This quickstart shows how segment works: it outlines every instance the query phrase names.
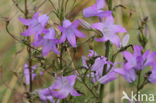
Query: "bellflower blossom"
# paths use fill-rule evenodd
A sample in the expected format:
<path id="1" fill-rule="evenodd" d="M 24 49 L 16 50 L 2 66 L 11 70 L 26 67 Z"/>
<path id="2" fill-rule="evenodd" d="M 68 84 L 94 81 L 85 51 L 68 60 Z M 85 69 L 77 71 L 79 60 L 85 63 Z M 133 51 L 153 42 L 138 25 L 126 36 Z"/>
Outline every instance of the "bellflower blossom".
<path id="1" fill-rule="evenodd" d="M 127 32 L 125 28 L 119 25 L 114 24 L 114 20 L 112 16 L 108 16 L 110 17 L 107 17 L 105 21 L 101 23 L 96 23 L 92 25 L 92 28 L 96 29 L 102 32 L 103 36 L 102 38 L 96 39 L 96 41 L 103 42 L 105 42 L 109 40 L 110 41 L 118 47 L 120 47 L 120 38 L 115 34 L 118 33 L 123 33 Z"/>
<path id="2" fill-rule="evenodd" d="M 52 50 L 53 50 L 55 54 L 60 54 L 60 53 L 57 48 L 56 46 L 59 42 L 58 39 L 55 38 L 55 33 L 54 29 L 50 28 L 44 33 L 46 34 L 42 37 L 43 36 L 39 36 L 39 39 L 32 44 L 37 47 L 39 46 L 43 46 L 42 51 L 42 55 L 45 56 Z"/>
<path id="3" fill-rule="evenodd" d="M 45 29 L 45 26 L 48 21 L 48 17 L 49 18 L 47 15 L 43 15 L 39 16 L 39 12 L 37 12 L 33 17 L 32 19 L 26 19 L 19 17 L 19 19 L 24 25 L 28 26 L 28 29 L 26 30 L 22 33 L 20 34 L 24 36 L 29 36 L 33 35 L 36 37 L 33 39 L 37 40 L 38 39 L 38 35 L 41 35 Z"/>
<path id="4" fill-rule="evenodd" d="M 59 28 L 62 33 L 62 35 L 60 39 L 60 43 L 61 43 L 65 42 L 66 38 L 72 46 L 72 47 L 76 47 L 76 36 L 79 37 L 83 38 L 87 36 L 85 35 L 77 29 L 77 28 L 79 24 L 79 20 L 75 20 L 72 24 L 69 20 L 64 20 L 63 22 L 63 26 L 59 26 Z"/>
<path id="5" fill-rule="evenodd" d="M 90 7 L 87 8 L 83 10 L 83 14 L 86 18 L 87 17 L 97 16 L 102 18 L 103 17 L 109 16 L 113 13 L 110 11 L 103 11 L 102 9 L 104 8 L 105 4 L 105 0 L 96 0 L 96 3 Z"/>
<path id="6" fill-rule="evenodd" d="M 144 49 L 140 46 L 136 45 L 134 45 L 134 52 L 133 54 L 127 51 L 125 51 L 124 50 L 123 55 L 127 62 L 125 64 L 125 68 L 134 68 L 136 70 L 142 70 L 146 67 L 148 66 L 152 66 L 156 61 L 155 62 L 156 52 L 150 52 L 149 50 L 145 51 L 146 52 L 142 54 L 142 49 Z"/>
<path id="7" fill-rule="evenodd" d="M 111 65 L 115 65 L 114 64 L 106 60 L 108 59 L 103 56 L 98 57 L 96 58 L 94 64 L 89 66 L 91 66 L 90 70 L 91 68 L 91 74 L 87 76 L 91 76 L 94 83 L 98 81 L 99 82 L 102 84 L 104 84 L 116 79 L 117 79 L 116 73 L 114 71 L 115 68 L 112 68 L 111 72 L 110 70 L 109 72 L 108 71 Z M 92 52 L 88 55 L 88 59 L 87 56 L 85 59 L 84 57 L 82 58 L 83 64 L 83 66 L 87 67 L 85 66 L 87 66 L 86 63 L 91 57 L 94 57 L 93 53 L 95 53 L 94 51 L 90 51 Z M 103 73 L 104 65 L 107 65 L 107 69 L 106 67 L 107 70 L 106 70 L 108 73 L 107 74 L 103 76 Z M 97 54 L 95 55 L 97 56 Z"/>
<path id="8" fill-rule="evenodd" d="M 80 94 L 73 88 L 75 83 L 76 77 L 75 75 L 72 75 L 68 76 L 65 77 L 63 76 L 61 77 L 57 77 L 57 78 L 54 84 L 50 87 L 42 90 L 38 90 L 38 92 L 40 96 L 41 99 L 46 100 L 46 98 L 49 99 L 49 97 L 51 101 L 53 101 L 52 97 L 54 97 L 58 99 L 62 99 L 66 98 L 69 94 L 69 93 L 73 96 L 80 96 Z"/>
<path id="9" fill-rule="evenodd" d="M 30 85 L 30 77 L 29 72 L 29 68 L 27 64 L 25 64 L 24 67 L 24 74 L 27 86 L 29 83 Z M 37 66 L 35 65 L 33 66 L 32 67 L 32 81 L 37 75 L 37 74 L 33 72 L 36 70 Z M 40 76 L 41 75 L 44 73 L 40 72 Z"/>

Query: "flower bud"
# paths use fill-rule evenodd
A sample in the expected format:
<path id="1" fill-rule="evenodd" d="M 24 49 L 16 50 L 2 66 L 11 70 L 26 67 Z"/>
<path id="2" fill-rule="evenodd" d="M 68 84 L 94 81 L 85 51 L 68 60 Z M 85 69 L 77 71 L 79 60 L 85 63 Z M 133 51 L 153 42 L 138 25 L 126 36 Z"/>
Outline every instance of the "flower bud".
<path id="1" fill-rule="evenodd" d="M 80 23 L 80 25 L 84 28 L 88 30 L 91 30 L 92 29 L 90 24 L 86 21 L 82 19 L 79 19 Z"/>

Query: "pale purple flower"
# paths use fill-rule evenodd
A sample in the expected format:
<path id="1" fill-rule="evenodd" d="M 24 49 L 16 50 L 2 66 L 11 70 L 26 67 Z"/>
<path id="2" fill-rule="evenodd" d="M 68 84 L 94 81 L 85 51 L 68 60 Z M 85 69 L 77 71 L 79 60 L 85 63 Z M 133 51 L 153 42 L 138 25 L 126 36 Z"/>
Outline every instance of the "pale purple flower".
<path id="1" fill-rule="evenodd" d="M 112 16 L 108 16 L 110 17 L 107 17 L 105 21 L 101 23 L 96 23 L 92 25 L 92 28 L 96 29 L 102 32 L 103 36 L 102 38 L 96 39 L 96 41 L 103 42 L 105 42 L 109 40 L 110 41 L 118 47 L 120 47 L 120 39 L 116 33 L 123 33 L 127 32 L 125 28 L 119 25 L 114 24 L 114 20 Z"/>
<path id="2" fill-rule="evenodd" d="M 136 80 L 136 73 L 134 69 L 133 68 L 129 68 L 129 69 L 125 67 L 125 66 L 124 64 L 123 68 L 119 68 L 114 70 L 115 72 L 121 75 L 124 79 L 130 83 L 131 83 Z"/>
<path id="3" fill-rule="evenodd" d="M 48 18 L 50 18 L 46 15 L 43 15 L 39 16 L 39 12 L 37 12 L 33 17 L 32 19 L 26 19 L 19 17 L 19 19 L 23 24 L 28 26 L 28 29 L 26 30 L 22 33 L 20 34 L 24 36 L 29 36 L 33 35 L 36 37 L 33 39 L 37 40 L 38 39 L 38 35 L 40 35 L 44 32 L 46 23 L 48 22 Z"/>
<path id="4" fill-rule="evenodd" d="M 43 46 L 42 51 L 42 55 L 45 56 L 52 50 L 53 50 L 55 54 L 60 54 L 60 53 L 57 48 L 56 46 L 59 42 L 58 39 L 55 38 L 55 33 L 54 29 L 50 28 L 49 27 L 48 31 L 45 32 L 45 36 L 42 36 L 44 37 L 39 36 L 38 40 L 37 40 L 32 44 L 37 47 L 39 46 Z"/>
<path id="5" fill-rule="evenodd" d="M 68 76 L 65 77 L 63 76 L 61 77 L 57 77 L 56 81 L 55 82 L 52 87 L 52 91 L 51 91 L 54 97 L 58 99 L 64 99 L 65 98 L 70 94 L 73 96 L 80 96 L 80 94 L 74 89 L 74 85 L 76 80 L 76 76 L 75 75 L 72 75 Z"/>
<path id="6" fill-rule="evenodd" d="M 87 36 L 85 35 L 77 29 L 77 28 L 79 24 L 79 20 L 75 20 L 72 24 L 69 20 L 64 20 L 63 23 L 63 27 L 61 26 L 59 26 L 59 28 L 62 33 L 62 35 L 60 39 L 60 43 L 61 43 L 65 42 L 66 38 L 72 46 L 72 47 L 76 47 L 76 36 L 79 37 L 83 38 Z"/>
<path id="7" fill-rule="evenodd" d="M 151 67 L 153 67 L 151 71 L 151 73 L 148 79 L 151 83 L 156 83 L 156 64 L 155 64 Z"/>
<path id="8" fill-rule="evenodd" d="M 102 18 L 103 17 L 109 16 L 113 13 L 110 11 L 103 11 L 102 9 L 104 8 L 105 4 L 105 0 L 96 0 L 96 4 L 92 5 L 92 6 L 87 8 L 83 10 L 83 14 L 86 18 L 87 17 L 97 16 Z"/>
<path id="9" fill-rule="evenodd" d="M 42 90 L 37 90 L 38 93 L 41 99 L 45 101 L 49 100 L 53 103 L 55 103 L 53 98 L 56 97 L 54 98 L 58 99 L 57 103 L 59 103 L 59 100 L 62 99 L 66 98 L 70 93 L 72 96 L 80 96 L 80 94 L 74 89 L 75 79 L 76 81 L 76 77 L 75 75 L 71 75 L 69 76 L 65 76 L 67 77 L 61 76 L 63 77 L 57 77 L 57 78 L 53 85 L 49 87 Z"/>
<path id="10" fill-rule="evenodd" d="M 27 64 L 25 64 L 24 67 L 24 74 L 27 86 L 29 83 L 30 85 L 30 77 L 29 68 Z M 35 65 L 33 66 L 32 67 L 32 81 L 37 75 L 37 74 L 33 72 L 36 70 L 37 66 Z M 42 73 L 44 72 L 40 72 L 40 75 L 44 74 Z"/>
<path id="11" fill-rule="evenodd" d="M 114 68 L 110 68 L 113 70 L 109 71 L 109 73 L 108 71 L 109 70 L 111 65 L 115 65 L 111 62 L 107 61 L 107 58 L 106 58 L 102 56 L 100 57 L 98 57 L 95 61 L 91 68 L 91 71 L 95 74 L 92 74 L 93 80 L 93 82 L 97 82 L 98 80 L 101 84 L 105 84 L 113 80 L 117 79 L 117 78 L 116 74 L 118 74 L 114 72 Z M 106 66 L 107 64 L 106 73 L 107 71 L 108 73 L 106 74 L 103 76 L 103 72 L 105 64 Z"/>
<path id="12" fill-rule="evenodd" d="M 151 66 L 155 63 L 156 59 L 155 61 L 156 52 L 150 52 L 149 50 L 145 51 L 146 52 L 142 54 L 142 49 L 144 49 L 140 46 L 136 45 L 134 45 L 134 52 L 133 54 L 127 51 L 125 51 L 124 50 L 123 55 L 127 62 L 125 63 L 125 67 L 128 68 L 134 68 L 136 70 L 143 70 L 145 67 L 150 66 Z"/>
<path id="13" fill-rule="evenodd" d="M 98 81 L 99 82 L 102 84 L 104 84 L 116 79 L 117 78 L 116 74 L 118 74 L 114 72 L 114 68 L 113 67 L 111 71 L 108 72 L 108 71 L 109 70 L 111 65 L 113 66 L 115 65 L 111 62 L 107 61 L 107 58 L 103 56 L 99 56 L 100 57 L 95 58 L 94 64 L 88 64 L 87 66 L 87 63 L 85 62 L 90 61 L 88 60 L 92 58 L 90 57 L 94 57 L 98 56 L 96 53 L 96 52 L 92 50 L 91 49 L 89 54 L 88 57 L 82 57 L 83 66 L 87 68 L 88 69 L 88 65 L 89 65 L 91 70 L 91 73 L 86 76 L 93 78 L 92 79 L 92 80 L 94 83 Z M 109 73 L 105 74 L 103 77 L 103 73 L 104 65 L 107 65 L 106 72 L 107 72 Z"/>

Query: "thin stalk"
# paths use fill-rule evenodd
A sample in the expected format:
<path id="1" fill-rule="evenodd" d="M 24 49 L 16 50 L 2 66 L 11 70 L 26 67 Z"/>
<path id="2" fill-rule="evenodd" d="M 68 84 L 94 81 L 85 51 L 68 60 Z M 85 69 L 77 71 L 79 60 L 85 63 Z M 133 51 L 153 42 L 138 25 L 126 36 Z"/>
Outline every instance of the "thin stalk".
<path id="1" fill-rule="evenodd" d="M 138 73 L 138 77 L 137 90 L 137 96 L 136 97 L 138 102 L 138 92 L 139 92 L 141 88 L 140 88 L 141 76 L 141 71 L 139 71 Z"/>
<path id="2" fill-rule="evenodd" d="M 108 58 L 109 58 L 109 54 L 110 46 L 110 41 L 108 41 L 104 44 L 106 45 L 105 53 L 105 57 Z M 100 103 L 104 103 L 101 101 L 103 101 L 104 93 L 104 86 L 105 85 L 101 84 L 100 89 Z M 105 65 L 103 71 L 103 75 L 107 74 L 106 73 L 107 65 Z"/>
<path id="3" fill-rule="evenodd" d="M 27 47 L 28 57 L 28 65 L 29 71 L 29 75 L 30 81 L 29 79 L 30 83 L 29 88 L 29 93 L 28 98 L 30 103 L 32 103 L 31 97 L 30 93 L 32 92 L 32 51 L 30 47 Z M 28 16 L 28 11 L 27 4 L 27 0 L 24 1 L 25 9 L 25 17 L 27 20 Z M 27 37 L 27 41 L 30 43 L 31 42 L 31 38 L 29 37 Z M 26 25 L 26 30 L 28 28 Z"/>
<path id="4" fill-rule="evenodd" d="M 104 85 L 102 83 L 100 86 L 100 99 L 99 103 L 103 103 L 104 91 Z M 109 56 L 110 46 L 110 41 L 108 41 L 104 44 L 106 45 L 105 54 L 105 56 L 108 60 Z M 112 0 L 108 0 L 108 9 L 111 10 L 112 10 Z M 108 65 L 105 65 L 103 71 L 103 75 L 105 75 L 107 71 L 106 72 L 107 66 Z"/>

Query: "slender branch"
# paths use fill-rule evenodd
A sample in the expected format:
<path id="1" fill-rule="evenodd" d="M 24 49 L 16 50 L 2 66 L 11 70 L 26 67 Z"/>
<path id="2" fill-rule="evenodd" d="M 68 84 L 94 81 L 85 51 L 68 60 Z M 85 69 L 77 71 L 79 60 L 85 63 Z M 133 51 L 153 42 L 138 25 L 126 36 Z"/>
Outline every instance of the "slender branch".
<path id="1" fill-rule="evenodd" d="M 28 57 L 28 61 L 29 75 L 29 79 L 30 83 L 29 88 L 28 98 L 30 103 L 32 103 L 31 97 L 32 89 L 32 51 L 30 47 L 27 47 Z M 25 17 L 27 20 L 28 16 L 28 11 L 27 4 L 27 0 L 24 0 L 25 10 Z M 27 40 L 30 44 L 31 42 L 31 38 L 29 37 L 27 37 Z M 29 27 L 25 26 L 27 30 L 27 28 Z"/>
<path id="2" fill-rule="evenodd" d="M 105 56 L 108 60 L 109 56 L 109 52 L 110 46 L 110 41 L 108 41 L 104 44 L 106 45 L 105 52 Z M 103 103 L 104 91 L 104 86 L 105 85 L 101 84 L 100 89 L 100 103 Z M 104 76 L 106 73 L 107 65 L 104 65 L 103 74 Z"/>
<path id="3" fill-rule="evenodd" d="M 38 9 L 42 7 L 46 2 L 48 0 L 43 0 L 45 1 L 41 2 L 41 4 L 37 6 L 35 10 L 38 11 Z"/>
<path id="4" fill-rule="evenodd" d="M 52 6 L 55 10 L 56 11 L 57 11 L 56 7 L 55 7 L 53 2 L 50 0 L 48 0 Z"/>
<path id="5" fill-rule="evenodd" d="M 18 3 L 14 0 L 12 0 L 12 1 L 19 11 L 23 13 L 24 15 L 25 12 L 19 7 Z"/>

